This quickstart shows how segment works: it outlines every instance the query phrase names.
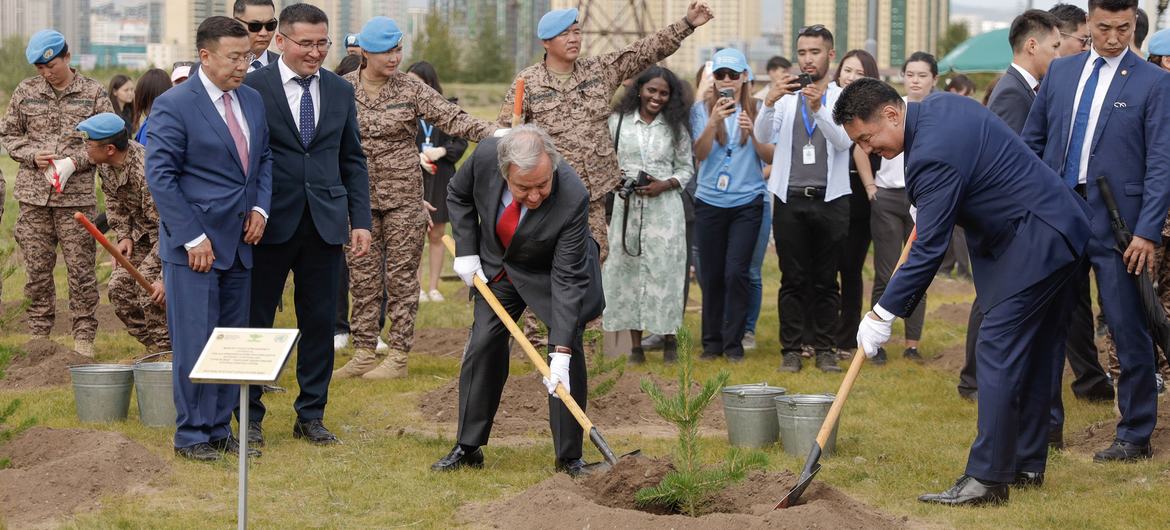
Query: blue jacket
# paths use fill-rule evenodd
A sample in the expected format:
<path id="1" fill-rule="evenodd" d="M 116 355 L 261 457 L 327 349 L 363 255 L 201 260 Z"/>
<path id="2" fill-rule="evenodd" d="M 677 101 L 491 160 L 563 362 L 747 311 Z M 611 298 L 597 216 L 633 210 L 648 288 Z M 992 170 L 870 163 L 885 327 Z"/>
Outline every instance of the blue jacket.
<path id="1" fill-rule="evenodd" d="M 935 93 L 920 103 L 907 104 L 905 138 L 906 184 L 911 202 L 917 206 L 917 240 L 913 245 L 907 262 L 896 272 L 879 303 L 885 309 L 904 318 L 912 312 L 930 284 L 948 248 L 953 228 L 956 224 L 965 228 L 975 284 L 984 312 L 1071 263 L 1083 254 L 1090 236 L 1087 206 L 1072 189 L 1064 185 L 1056 173 L 1044 164 L 1001 119 L 970 98 L 947 93 Z"/>
<path id="2" fill-rule="evenodd" d="M 1085 140 L 1092 141 L 1087 173 L 1087 198 L 1092 210 L 1094 236 L 1103 241 L 1113 241 L 1109 217 L 1096 185 L 1096 178 L 1104 175 L 1116 198 L 1121 215 L 1133 233 L 1158 244 L 1166 217 L 1170 190 L 1170 75 L 1127 50 L 1105 97 L 1095 130 Z M 1080 76 L 1090 54 L 1085 52 L 1075 56 L 1058 59 L 1051 64 L 1023 131 L 1024 141 L 1058 174 L 1063 173 L 1073 116 L 1073 107 Z"/>
<path id="3" fill-rule="evenodd" d="M 252 267 L 251 245 L 243 244 L 243 221 L 254 206 L 269 212 L 272 187 L 272 159 L 269 147 L 269 133 L 264 116 L 264 108 L 256 91 L 242 85 L 235 93 L 250 131 L 248 173 L 244 173 L 240 158 L 226 124 L 212 102 L 196 69 L 187 81 L 159 96 L 153 104 L 149 120 L 146 166 L 147 182 L 160 217 L 160 258 L 166 262 L 186 265 L 188 260 L 185 244 L 204 234 L 210 239 L 216 259 L 213 265 L 214 269 L 227 270 L 233 266 L 237 252 L 244 267 Z"/>

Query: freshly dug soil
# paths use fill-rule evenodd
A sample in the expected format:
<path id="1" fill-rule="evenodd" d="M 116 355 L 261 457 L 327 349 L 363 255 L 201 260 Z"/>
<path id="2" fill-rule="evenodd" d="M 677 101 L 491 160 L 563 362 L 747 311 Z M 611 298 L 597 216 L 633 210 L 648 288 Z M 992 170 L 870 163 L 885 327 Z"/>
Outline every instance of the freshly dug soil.
<path id="1" fill-rule="evenodd" d="M 460 358 L 462 354 L 469 335 L 469 328 L 432 328 L 428 329 L 416 329 L 413 346 L 410 353 L 431 356 L 449 357 Z"/>
<path id="2" fill-rule="evenodd" d="M 672 426 L 656 414 L 650 397 L 642 392 L 639 385 L 641 377 L 650 377 L 668 394 L 677 391 L 677 381 L 665 381 L 653 375 L 623 375 L 608 393 L 598 398 L 591 397 L 585 412 L 593 422 L 606 432 L 615 428 L 646 426 Z M 505 386 L 491 434 L 507 436 L 534 433 L 548 433 L 548 394 L 537 372 L 510 377 Z M 418 406 L 423 418 L 440 423 L 455 423 L 458 418 L 458 381 L 456 377 L 442 387 L 423 395 Z M 726 425 L 722 408 L 717 399 L 705 412 L 700 426 L 723 431 Z"/>
<path id="3" fill-rule="evenodd" d="M 956 324 L 965 326 L 968 322 L 971 309 L 971 303 L 967 302 L 957 302 L 955 303 L 948 303 L 929 310 L 928 315 L 929 320 L 941 320 L 952 324 Z"/>
<path id="4" fill-rule="evenodd" d="M 632 500 L 634 491 L 658 482 L 672 467 L 663 460 L 626 457 L 611 471 L 575 481 L 563 474 L 558 474 L 511 498 L 490 503 L 465 506 L 457 515 L 461 523 L 480 528 L 552 528 L 570 520 L 575 527 L 599 528 L 682 529 L 706 530 L 712 528 L 809 528 L 864 529 L 902 528 L 910 525 L 909 520 L 882 513 L 818 481 L 814 481 L 801 497 L 801 503 L 784 510 L 773 510 L 774 505 L 797 483 L 797 476 L 789 472 L 757 472 L 711 499 L 706 506 L 706 515 L 697 518 L 666 514 L 659 508 L 647 511 L 635 508 Z"/>
<path id="5" fill-rule="evenodd" d="M 76 353 L 68 348 L 50 340 L 34 339 L 25 343 L 21 348 L 26 354 L 16 356 L 5 370 L 5 376 L 0 381 L 0 389 L 13 390 L 24 390 L 71 383 L 68 367 L 83 364 L 92 364 L 94 360 Z"/>
<path id="6" fill-rule="evenodd" d="M 98 321 L 98 332 L 124 332 L 125 326 L 117 316 L 112 305 L 108 303 L 108 299 L 105 288 L 103 285 L 99 290 L 99 303 L 95 311 L 95 317 Z M 69 309 L 67 296 L 59 296 L 56 300 L 56 304 L 54 324 L 51 331 L 52 335 L 72 335 L 72 315 Z M 18 315 L 8 326 L 8 331 L 14 333 L 28 333 L 27 320 L 27 315 L 26 311 L 20 311 Z M 2 304 L 4 313 L 20 305 L 22 301 L 10 301 Z"/>
<path id="7" fill-rule="evenodd" d="M 1078 454 L 1089 455 L 1109 447 L 1115 438 L 1117 419 L 1111 419 L 1091 425 L 1082 432 L 1067 434 L 1065 440 L 1067 450 Z M 1170 446 L 1170 406 L 1164 401 L 1159 403 L 1157 423 L 1151 436 L 1150 444 L 1154 449 L 1152 457 L 1154 461 L 1165 462 L 1170 460 L 1170 450 L 1164 449 Z"/>
<path id="8" fill-rule="evenodd" d="M 0 471 L 0 514 L 9 527 L 49 526 L 59 518 L 98 507 L 103 496 L 145 491 L 169 472 L 169 465 L 162 459 L 120 433 L 77 429 L 57 429 L 33 427 L 0 448 L 0 458 L 11 459 L 11 467 Z"/>

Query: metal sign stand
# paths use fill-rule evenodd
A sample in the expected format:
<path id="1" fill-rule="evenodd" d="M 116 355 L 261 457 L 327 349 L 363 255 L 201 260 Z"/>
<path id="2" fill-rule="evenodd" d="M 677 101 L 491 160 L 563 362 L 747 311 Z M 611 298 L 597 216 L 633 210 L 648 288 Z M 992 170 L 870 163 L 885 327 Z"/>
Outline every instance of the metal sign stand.
<path id="1" fill-rule="evenodd" d="M 238 503 L 238 530 L 247 530 L 247 513 L 248 455 L 249 396 L 249 383 L 240 384 L 240 403 L 239 422 L 241 434 L 239 438 Z"/>

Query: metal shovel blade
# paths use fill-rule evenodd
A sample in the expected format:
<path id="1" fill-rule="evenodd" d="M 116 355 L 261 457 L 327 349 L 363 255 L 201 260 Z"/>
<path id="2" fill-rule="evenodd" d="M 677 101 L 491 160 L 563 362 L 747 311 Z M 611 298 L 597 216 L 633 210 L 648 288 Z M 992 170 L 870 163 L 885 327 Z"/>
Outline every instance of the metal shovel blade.
<path id="1" fill-rule="evenodd" d="M 586 464 L 585 469 L 586 474 L 601 471 L 607 471 L 618 462 L 619 458 L 623 458 L 627 456 L 635 456 L 641 453 L 640 448 L 616 458 L 609 445 L 596 427 L 591 427 L 589 434 L 590 439 L 605 459 L 601 462 Z"/>
<path id="2" fill-rule="evenodd" d="M 606 461 L 601 461 L 599 462 L 589 463 L 585 465 L 583 470 L 584 474 L 593 474 L 607 471 L 612 469 L 613 465 Z M 620 459 L 633 456 L 634 457 L 642 455 L 640 449 L 635 450 L 624 454 L 617 458 Z"/>
<path id="3" fill-rule="evenodd" d="M 784 509 L 794 505 L 811 483 L 813 479 L 820 470 L 819 459 L 822 451 L 820 445 L 814 443 L 804 469 L 801 474 L 799 481 L 794 487 L 773 509 Z"/>

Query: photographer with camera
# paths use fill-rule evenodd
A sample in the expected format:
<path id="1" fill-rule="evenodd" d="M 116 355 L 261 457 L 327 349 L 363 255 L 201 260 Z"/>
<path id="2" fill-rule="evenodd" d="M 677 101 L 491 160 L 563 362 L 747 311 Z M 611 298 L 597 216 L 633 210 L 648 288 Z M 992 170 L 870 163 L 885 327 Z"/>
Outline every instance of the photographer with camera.
<path id="1" fill-rule="evenodd" d="M 693 99 L 686 85 L 667 69 L 652 65 L 638 76 L 608 120 L 608 124 L 623 177 L 618 191 L 609 228 L 609 256 L 602 268 L 606 305 L 602 320 L 607 331 L 630 330 L 633 347 L 629 357 L 630 362 L 640 364 L 646 361 L 640 339 L 644 330 L 664 336 L 664 362 L 674 362 L 677 352 L 676 330 L 682 325 L 687 244 L 683 189 L 694 174 L 688 116 Z"/>
<path id="2" fill-rule="evenodd" d="M 738 49 L 726 48 L 715 53 L 712 59 L 714 89 L 708 97 L 692 106 L 690 121 L 698 169 L 697 192 L 695 200 L 695 233 L 701 262 L 700 283 L 702 290 L 702 359 L 711 360 L 725 355 L 730 362 L 743 361 L 743 344 L 750 291 L 750 267 L 764 207 L 765 183 L 762 170 L 764 161 L 770 159 L 774 147 L 757 139 L 752 127 L 762 103 L 749 94 L 751 74 L 745 57 Z"/>

